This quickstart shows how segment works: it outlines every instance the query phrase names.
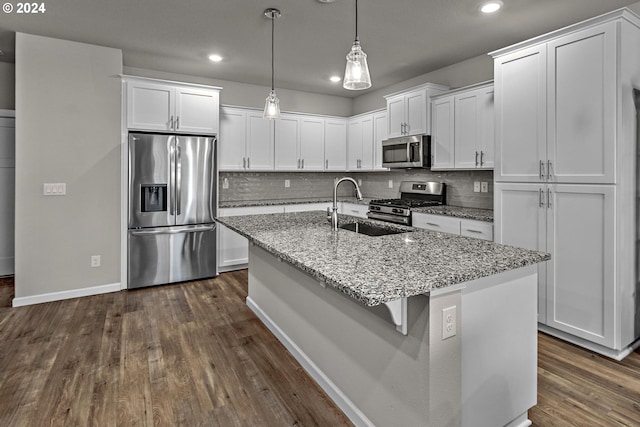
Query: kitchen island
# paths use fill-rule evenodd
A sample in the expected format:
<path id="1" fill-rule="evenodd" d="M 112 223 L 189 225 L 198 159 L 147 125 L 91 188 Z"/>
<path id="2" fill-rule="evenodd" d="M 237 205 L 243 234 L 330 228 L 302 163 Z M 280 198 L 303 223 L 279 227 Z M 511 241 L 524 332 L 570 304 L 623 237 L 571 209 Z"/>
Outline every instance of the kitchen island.
<path id="1" fill-rule="evenodd" d="M 219 222 L 248 238 L 250 242 L 248 305 L 356 425 L 395 426 L 526 426 L 526 412 L 536 402 L 536 318 L 537 272 L 535 264 L 549 258 L 548 254 L 447 234 L 426 231 L 340 215 L 340 223 L 360 222 L 393 229 L 400 233 L 373 237 L 342 229 L 332 233 L 324 212 L 315 212 L 218 218 Z"/>

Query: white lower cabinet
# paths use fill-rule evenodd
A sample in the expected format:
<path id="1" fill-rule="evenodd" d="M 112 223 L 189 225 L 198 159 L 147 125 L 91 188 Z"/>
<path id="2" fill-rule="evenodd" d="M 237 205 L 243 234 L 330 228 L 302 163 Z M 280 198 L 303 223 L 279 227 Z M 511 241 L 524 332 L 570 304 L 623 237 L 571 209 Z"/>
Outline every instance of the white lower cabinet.
<path id="1" fill-rule="evenodd" d="M 218 235 L 218 268 L 220 272 L 229 271 L 237 269 L 246 268 L 248 261 L 248 242 L 246 238 L 222 225 L 217 223 Z M 255 207 L 224 208 L 218 209 L 218 217 L 224 217 L 242 215 L 250 215 L 274 213 L 284 213 L 284 206 L 257 206 Z"/>
<path id="2" fill-rule="evenodd" d="M 488 222 L 465 219 L 440 215 L 417 213 L 412 213 L 412 223 L 413 227 L 434 231 L 458 235 L 491 241 L 493 240 L 493 224 Z"/>
<path id="3" fill-rule="evenodd" d="M 615 196 L 615 187 L 606 185 L 566 184 L 544 185 L 539 184 L 495 183 L 495 202 L 496 242 L 551 253 L 551 260 L 539 266 L 539 322 L 557 330 L 605 347 L 614 348 L 616 344 L 616 313 Z"/>

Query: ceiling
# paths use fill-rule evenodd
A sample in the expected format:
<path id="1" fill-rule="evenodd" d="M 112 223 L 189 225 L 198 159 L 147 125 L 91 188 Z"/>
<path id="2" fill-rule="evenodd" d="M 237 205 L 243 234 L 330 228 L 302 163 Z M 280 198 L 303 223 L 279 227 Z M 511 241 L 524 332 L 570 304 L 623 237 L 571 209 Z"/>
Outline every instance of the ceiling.
<path id="1" fill-rule="evenodd" d="M 107 0 L 44 0 L 46 11 L 41 14 L 0 13 L 0 50 L 5 52 L 0 60 L 13 61 L 16 31 L 106 46 L 122 49 L 126 66 L 270 86 L 271 22 L 262 14 L 267 7 L 278 7 L 284 15 L 275 21 L 275 51 L 276 89 L 280 87 L 350 97 L 361 95 L 364 91 L 348 91 L 328 80 L 330 76 L 344 74 L 345 59 L 355 36 L 355 0 L 337 0 L 328 4 L 313 0 Z M 504 8 L 495 15 L 483 16 L 477 11 L 480 0 L 359 0 L 359 34 L 363 49 L 367 54 L 373 82 L 372 90 L 382 88 L 420 75 L 633 3 L 634 0 L 503 0 Z M 212 63 L 206 57 L 216 52 L 225 58 L 221 63 Z"/>

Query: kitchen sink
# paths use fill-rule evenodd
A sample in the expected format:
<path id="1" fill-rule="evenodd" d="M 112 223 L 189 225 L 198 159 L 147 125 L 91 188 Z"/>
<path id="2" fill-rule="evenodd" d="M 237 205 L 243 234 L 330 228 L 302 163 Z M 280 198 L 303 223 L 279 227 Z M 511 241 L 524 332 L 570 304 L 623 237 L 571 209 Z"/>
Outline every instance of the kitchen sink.
<path id="1" fill-rule="evenodd" d="M 392 228 L 379 226 L 370 224 L 360 223 L 348 223 L 340 225 L 339 224 L 339 228 L 370 236 L 380 236 L 410 232 L 411 231 L 405 231 Z"/>

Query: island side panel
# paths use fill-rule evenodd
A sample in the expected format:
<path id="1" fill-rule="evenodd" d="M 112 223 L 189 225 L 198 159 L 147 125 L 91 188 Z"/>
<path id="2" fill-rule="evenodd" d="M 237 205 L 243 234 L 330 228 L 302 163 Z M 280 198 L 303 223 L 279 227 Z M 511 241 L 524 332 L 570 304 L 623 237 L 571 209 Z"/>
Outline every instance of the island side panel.
<path id="1" fill-rule="evenodd" d="M 483 427 L 528 425 L 526 413 L 537 402 L 537 270 L 535 266 L 530 266 L 469 282 L 462 292 L 462 304 L 464 308 L 462 315 L 462 388 L 463 426 Z"/>
<path id="2" fill-rule="evenodd" d="M 422 427 L 431 424 L 431 417 L 439 425 L 459 426 L 461 417 L 460 398 L 460 335 L 441 341 L 441 309 L 429 308 L 430 298 L 423 296 L 409 298 L 409 329 L 407 337 L 399 333 L 391 322 L 384 306 L 368 308 L 329 288 L 324 288 L 313 278 L 256 246 L 251 246 L 249 258 L 249 295 L 248 304 L 336 402 L 356 425 Z M 442 307 L 453 305 L 460 307 L 460 292 L 430 299 L 433 305 L 436 301 Z"/>

